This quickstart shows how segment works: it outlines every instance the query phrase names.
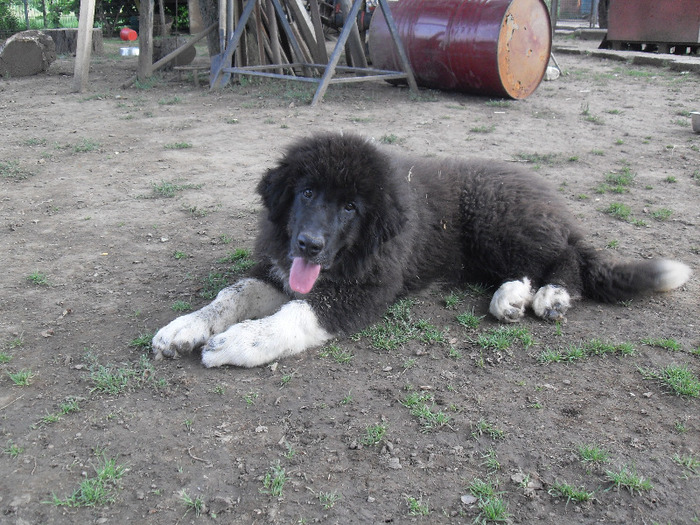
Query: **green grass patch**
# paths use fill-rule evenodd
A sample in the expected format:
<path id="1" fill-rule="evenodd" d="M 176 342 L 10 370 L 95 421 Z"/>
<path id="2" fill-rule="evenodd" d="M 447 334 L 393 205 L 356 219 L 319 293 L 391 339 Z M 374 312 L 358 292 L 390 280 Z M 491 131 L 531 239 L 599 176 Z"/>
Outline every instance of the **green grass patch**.
<path id="1" fill-rule="evenodd" d="M 489 330 L 479 336 L 476 342 L 481 348 L 499 351 L 509 350 L 514 344 L 519 343 L 526 349 L 534 344 L 534 340 L 528 329 L 523 327 L 500 326 Z"/>
<path id="2" fill-rule="evenodd" d="M 30 386 L 31 382 L 35 376 L 35 374 L 29 370 L 23 369 L 14 373 L 8 372 L 8 376 L 12 382 L 16 386 Z"/>
<path id="3" fill-rule="evenodd" d="M 682 350 L 682 346 L 679 342 L 674 339 L 670 338 L 666 339 L 660 338 L 646 338 L 641 341 L 644 345 L 663 349 L 675 352 Z"/>
<path id="4" fill-rule="evenodd" d="M 19 181 L 27 179 L 33 174 L 29 171 L 21 167 L 20 162 L 12 160 L 10 161 L 0 161 L 0 178 L 13 181 Z"/>
<path id="5" fill-rule="evenodd" d="M 179 192 L 189 189 L 200 189 L 203 184 L 179 184 L 169 181 L 162 181 L 158 183 L 152 183 L 152 192 L 153 198 L 173 198 Z"/>
<path id="6" fill-rule="evenodd" d="M 121 479 L 127 471 L 126 467 L 118 464 L 116 458 L 108 458 L 102 453 L 98 458 L 98 464 L 94 466 L 95 476 L 84 479 L 76 490 L 69 496 L 62 499 L 53 494 L 50 503 L 56 506 L 77 507 L 92 507 L 108 505 L 115 502 Z"/>
<path id="7" fill-rule="evenodd" d="M 635 351 L 633 345 L 629 343 L 619 343 L 619 344 L 604 342 L 593 338 L 592 340 L 578 344 L 571 344 L 562 348 L 547 348 L 540 353 L 537 360 L 542 364 L 564 362 L 571 362 L 587 358 L 593 356 L 614 355 L 623 356 L 633 355 Z"/>
<path id="8" fill-rule="evenodd" d="M 610 470 L 605 471 L 607 480 L 613 483 L 617 490 L 627 489 L 633 496 L 635 492 L 647 491 L 653 488 L 652 484 L 645 478 L 637 474 L 635 470 L 625 466 L 616 471 Z"/>
<path id="9" fill-rule="evenodd" d="M 366 426 L 365 433 L 360 440 L 360 443 L 365 446 L 374 446 L 380 443 L 385 438 L 387 430 L 387 426 L 380 424 Z"/>
<path id="10" fill-rule="evenodd" d="M 354 355 L 350 352 L 341 348 L 338 344 L 332 343 L 334 344 L 329 344 L 321 348 L 318 355 L 322 358 L 329 358 L 339 364 L 346 364 L 352 361 Z"/>
<path id="11" fill-rule="evenodd" d="M 581 462 L 598 466 L 610 462 L 610 453 L 596 444 L 587 443 L 578 445 L 577 450 Z"/>
<path id="12" fill-rule="evenodd" d="M 671 392 L 679 396 L 695 397 L 700 397 L 700 381 L 687 366 L 669 365 L 659 370 L 647 369 L 638 369 L 644 378 L 655 380 L 660 383 Z"/>
<path id="13" fill-rule="evenodd" d="M 270 468 L 263 478 L 262 482 L 263 486 L 260 490 L 261 493 L 269 495 L 273 497 L 279 497 L 282 495 L 284 486 L 287 480 L 285 469 L 278 463 Z"/>
<path id="14" fill-rule="evenodd" d="M 549 488 L 548 493 L 553 496 L 559 498 L 566 498 L 567 502 L 573 501 L 579 503 L 584 503 L 592 500 L 594 496 L 594 492 L 590 492 L 585 489 L 585 487 L 576 487 L 565 482 L 555 481 Z"/>
<path id="15" fill-rule="evenodd" d="M 476 525 L 485 525 L 488 523 L 510 523 L 512 516 L 508 511 L 508 506 L 501 496 L 504 492 L 497 492 L 495 482 L 488 480 L 483 480 L 479 478 L 475 478 L 468 487 L 470 494 L 477 499 L 477 505 L 479 509 L 479 513 L 472 523 Z"/>
<path id="16" fill-rule="evenodd" d="M 227 287 L 231 283 L 255 265 L 255 261 L 250 258 L 251 252 L 246 249 L 236 249 L 217 261 L 222 264 L 229 264 L 229 267 L 215 272 L 210 272 L 204 280 L 203 286 L 200 292 L 200 296 L 206 299 L 213 299 L 223 289 Z"/>
<path id="17" fill-rule="evenodd" d="M 38 271 L 35 271 L 26 277 L 26 280 L 30 283 L 34 285 L 41 286 L 50 286 L 50 283 L 46 274 Z"/>

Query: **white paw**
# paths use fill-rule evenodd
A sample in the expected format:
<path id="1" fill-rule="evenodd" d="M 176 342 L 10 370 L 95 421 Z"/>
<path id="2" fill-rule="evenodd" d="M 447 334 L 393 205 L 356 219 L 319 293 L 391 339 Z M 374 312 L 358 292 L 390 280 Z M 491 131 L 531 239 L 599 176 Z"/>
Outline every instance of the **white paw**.
<path id="1" fill-rule="evenodd" d="M 197 312 L 195 312 L 177 318 L 161 329 L 156 333 L 152 341 L 152 347 L 156 360 L 160 360 L 164 357 L 177 358 L 179 354 L 189 352 L 205 343 L 211 334 L 210 329 L 210 323 Z"/>
<path id="2" fill-rule="evenodd" d="M 549 321 L 561 321 L 565 320 L 565 315 L 571 305 L 571 298 L 566 289 L 560 286 L 550 284 L 540 288 L 533 298 L 532 305 L 534 312 L 537 316 Z"/>
<path id="3" fill-rule="evenodd" d="M 256 320 L 249 320 L 236 324 L 225 331 L 210 338 L 202 351 L 202 362 L 207 367 L 230 365 L 245 367 L 254 367 L 272 362 L 280 358 L 297 354 L 311 347 L 319 346 L 332 337 L 320 324 L 311 307 L 304 301 L 290 301 L 273 315 Z"/>
<path id="4" fill-rule="evenodd" d="M 503 322 L 517 322 L 523 317 L 526 309 L 532 301 L 532 292 L 530 280 L 526 277 L 519 281 L 509 281 L 502 284 L 493 296 L 490 304 L 489 311 L 494 317 Z"/>
<path id="5" fill-rule="evenodd" d="M 245 321 L 235 325 L 224 332 L 211 337 L 202 350 L 202 363 L 207 367 L 216 367 L 224 365 L 231 365 L 245 367 L 252 367 L 261 365 L 273 360 L 275 356 L 267 356 L 265 350 L 266 340 L 274 335 L 263 332 L 263 322 L 259 321 Z"/>

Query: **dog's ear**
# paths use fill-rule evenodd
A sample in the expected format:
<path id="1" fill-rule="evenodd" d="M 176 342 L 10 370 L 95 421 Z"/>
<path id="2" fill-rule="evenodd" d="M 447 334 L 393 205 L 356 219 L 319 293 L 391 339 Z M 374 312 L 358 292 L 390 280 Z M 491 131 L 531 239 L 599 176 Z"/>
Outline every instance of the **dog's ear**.
<path id="1" fill-rule="evenodd" d="M 285 163 L 281 163 L 277 167 L 269 169 L 257 186 L 257 192 L 261 196 L 263 204 L 268 211 L 268 216 L 269 220 L 276 223 L 283 219 L 291 206 L 292 201 L 294 197 L 294 182 L 295 178 L 291 167 Z"/>
<path id="2" fill-rule="evenodd" d="M 374 208 L 374 212 L 368 218 L 368 226 L 366 230 L 369 235 L 367 245 L 373 251 L 377 249 L 381 244 L 386 242 L 399 234 L 402 230 L 406 223 L 407 215 L 403 205 L 394 193 L 382 191 L 385 188 L 381 188 L 382 202 Z"/>

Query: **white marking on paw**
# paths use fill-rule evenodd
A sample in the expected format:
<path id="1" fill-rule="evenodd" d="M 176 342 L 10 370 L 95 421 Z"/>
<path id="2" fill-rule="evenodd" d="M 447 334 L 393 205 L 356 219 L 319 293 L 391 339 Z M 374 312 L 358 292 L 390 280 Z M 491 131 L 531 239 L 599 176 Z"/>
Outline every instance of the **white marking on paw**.
<path id="1" fill-rule="evenodd" d="M 571 298 L 566 289 L 560 286 L 550 284 L 540 288 L 535 295 L 532 302 L 532 308 L 537 316 L 549 321 L 560 321 L 565 320 L 565 315 L 571 305 Z"/>
<path id="2" fill-rule="evenodd" d="M 322 328 L 310 305 L 306 301 L 297 300 L 285 304 L 277 313 L 261 319 L 245 321 L 235 325 L 224 332 L 213 336 L 202 350 L 202 362 L 207 367 L 230 365 L 245 367 L 253 367 L 269 363 L 283 357 L 294 355 L 314 346 L 319 346 L 333 336 Z"/>
<path id="3" fill-rule="evenodd" d="M 290 298 L 269 284 L 256 279 L 244 279 L 234 285 L 221 290 L 214 301 L 198 311 L 177 318 L 157 332 L 152 341 L 152 346 L 156 361 L 165 357 L 177 358 L 178 354 L 187 353 L 203 345 L 212 334 L 222 332 L 230 326 L 243 320 L 270 315 Z"/>
<path id="4" fill-rule="evenodd" d="M 495 293 L 492 298 L 489 309 L 490 313 L 499 320 L 505 322 L 517 322 L 523 317 L 526 309 L 532 301 L 532 292 L 530 280 L 525 276 L 521 281 L 510 281 L 503 283 Z"/>

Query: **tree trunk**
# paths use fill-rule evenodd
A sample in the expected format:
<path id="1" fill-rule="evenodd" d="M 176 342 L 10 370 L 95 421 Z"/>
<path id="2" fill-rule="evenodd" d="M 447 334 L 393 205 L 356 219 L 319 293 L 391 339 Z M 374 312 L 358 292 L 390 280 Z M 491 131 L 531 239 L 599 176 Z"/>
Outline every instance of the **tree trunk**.
<path id="1" fill-rule="evenodd" d="M 204 27 L 208 27 L 212 24 L 218 21 L 218 0 L 199 0 L 199 4 L 203 25 Z M 208 35 L 207 40 L 209 55 L 211 57 L 221 53 L 218 32 L 214 31 Z"/>

